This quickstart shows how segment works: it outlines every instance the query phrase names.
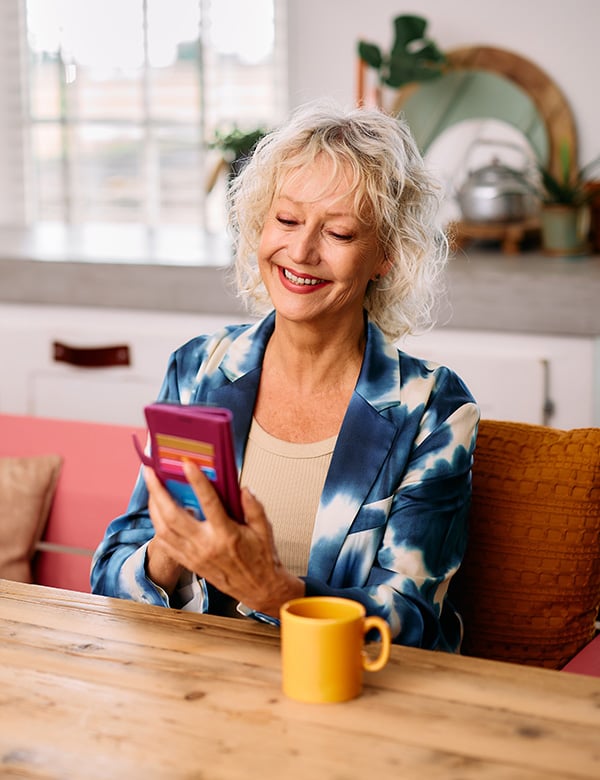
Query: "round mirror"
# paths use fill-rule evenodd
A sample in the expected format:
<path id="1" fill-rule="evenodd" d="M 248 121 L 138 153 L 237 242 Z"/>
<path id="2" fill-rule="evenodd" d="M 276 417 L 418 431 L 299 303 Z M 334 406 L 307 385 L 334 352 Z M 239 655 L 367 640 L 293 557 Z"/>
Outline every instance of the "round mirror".
<path id="1" fill-rule="evenodd" d="M 466 122 L 471 122 L 471 127 L 475 127 L 476 122 L 491 120 L 514 127 L 539 159 L 548 161 L 550 146 L 546 125 L 533 101 L 522 89 L 503 77 L 489 72 L 460 70 L 451 72 L 434 81 L 422 85 L 403 101 L 399 110 L 409 123 L 412 132 L 423 154 L 427 154 L 430 148 L 448 129 Z"/>
<path id="2" fill-rule="evenodd" d="M 561 147 L 565 144 L 570 148 L 572 160 L 577 160 L 577 143 L 574 117 L 562 92 L 543 70 L 527 59 L 509 51 L 492 47 L 467 47 L 447 52 L 448 70 L 442 77 L 432 81 L 408 84 L 395 91 L 373 83 L 374 72 L 359 58 L 357 80 L 357 104 L 375 104 L 392 113 L 404 115 L 426 160 L 444 184 L 446 197 L 442 215 L 444 222 L 463 226 L 456 196 L 469 172 L 497 162 L 524 170 L 537 159 L 558 175 L 561 171 Z M 484 237 L 478 229 L 477 237 L 506 240 L 502 249 L 512 252 L 529 229 L 537 228 L 535 221 L 523 220 L 521 233 L 514 239 L 501 228 L 487 229 Z M 463 237 L 472 237 L 462 230 Z"/>
<path id="3" fill-rule="evenodd" d="M 554 82 L 535 64 L 520 56 L 508 51 L 491 47 L 470 47 L 447 52 L 449 71 L 439 79 L 429 82 L 408 85 L 395 92 L 388 109 L 394 113 L 403 112 L 424 154 L 434 142 L 446 130 L 467 120 L 497 120 L 516 129 L 536 155 L 556 172 L 560 172 L 560 146 L 565 143 L 569 144 L 575 160 L 577 155 L 575 122 L 568 103 Z"/>

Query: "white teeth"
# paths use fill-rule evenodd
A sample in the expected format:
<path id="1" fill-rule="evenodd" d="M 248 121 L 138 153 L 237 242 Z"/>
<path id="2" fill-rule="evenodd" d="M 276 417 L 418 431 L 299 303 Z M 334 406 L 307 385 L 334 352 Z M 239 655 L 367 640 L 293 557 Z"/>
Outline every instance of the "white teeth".
<path id="1" fill-rule="evenodd" d="M 284 276 L 294 284 L 314 286 L 323 282 L 325 280 L 313 278 L 310 279 L 308 278 L 299 277 L 295 275 L 287 269 L 283 269 Z"/>

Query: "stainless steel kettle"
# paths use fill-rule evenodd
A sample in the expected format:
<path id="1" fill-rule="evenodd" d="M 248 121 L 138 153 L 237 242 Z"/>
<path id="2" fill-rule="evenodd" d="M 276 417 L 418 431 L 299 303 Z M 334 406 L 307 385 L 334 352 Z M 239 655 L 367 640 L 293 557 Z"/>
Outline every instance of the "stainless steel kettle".
<path id="1" fill-rule="evenodd" d="M 528 186 L 525 171 L 515 170 L 500 162 L 495 156 L 490 164 L 470 172 L 457 193 L 457 199 L 464 219 L 471 222 L 486 223 L 521 221 L 535 214 L 538 207 L 538 202 Z"/>

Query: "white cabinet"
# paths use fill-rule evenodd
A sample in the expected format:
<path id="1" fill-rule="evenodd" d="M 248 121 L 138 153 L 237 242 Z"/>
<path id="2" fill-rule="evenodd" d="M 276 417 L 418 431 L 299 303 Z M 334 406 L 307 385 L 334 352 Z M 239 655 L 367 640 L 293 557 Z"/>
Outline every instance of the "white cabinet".
<path id="1" fill-rule="evenodd" d="M 600 343 L 598 339 L 579 337 L 563 337 L 461 330 L 445 328 L 434 330 L 421 336 L 409 337 L 400 343 L 401 348 L 412 354 L 442 363 L 454 369 L 463 379 L 480 405 L 482 417 L 544 424 L 564 429 L 599 425 L 600 359 Z"/>
<path id="2" fill-rule="evenodd" d="M 170 353 L 187 340 L 199 334 L 212 332 L 224 324 L 244 320 L 230 315 L 185 315 L 93 308 L 11 305 L 0 305 L 0 358 L 3 367 L 0 376 L 0 412 L 60 418 L 143 425 L 143 406 L 155 399 L 160 388 Z M 55 340 L 77 348 L 87 348 L 125 344 L 129 347 L 130 365 L 88 368 L 55 361 L 53 346 Z"/>
<path id="3" fill-rule="evenodd" d="M 143 425 L 143 406 L 156 399 L 171 351 L 200 333 L 210 333 L 226 323 L 248 321 L 244 316 L 161 313 L 106 308 L 0 304 L 0 412 Z M 406 352 L 448 365 L 462 377 L 478 401 L 483 417 L 547 424 L 560 428 L 600 426 L 600 340 L 595 338 L 545 336 L 440 328 L 418 337 L 409 337 L 399 344 Z M 107 368 L 82 368 L 53 360 L 53 341 L 60 341 L 76 348 L 128 344 L 131 357 L 130 365 Z"/>

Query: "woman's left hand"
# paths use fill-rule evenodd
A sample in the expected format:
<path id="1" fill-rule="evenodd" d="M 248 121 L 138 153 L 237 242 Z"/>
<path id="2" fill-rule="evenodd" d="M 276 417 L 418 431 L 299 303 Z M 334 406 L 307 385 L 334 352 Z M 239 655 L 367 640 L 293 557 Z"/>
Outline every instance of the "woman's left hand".
<path id="1" fill-rule="evenodd" d="M 172 558 L 185 568 L 204 578 L 219 590 L 257 611 L 278 617 L 280 606 L 289 599 L 305 595 L 304 583 L 285 569 L 279 560 L 274 542 L 272 529 L 261 504 L 246 487 L 242 489 L 241 500 L 246 524 L 239 524 L 228 516 L 213 485 L 203 472 L 192 463 L 186 462 L 184 466 L 185 475 L 197 496 L 206 520 L 198 520 L 175 502 L 150 468 L 145 468 L 145 479 L 149 494 L 149 510 L 157 538 Z"/>

